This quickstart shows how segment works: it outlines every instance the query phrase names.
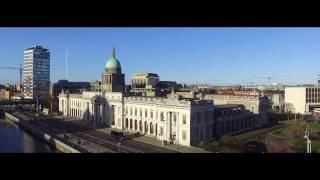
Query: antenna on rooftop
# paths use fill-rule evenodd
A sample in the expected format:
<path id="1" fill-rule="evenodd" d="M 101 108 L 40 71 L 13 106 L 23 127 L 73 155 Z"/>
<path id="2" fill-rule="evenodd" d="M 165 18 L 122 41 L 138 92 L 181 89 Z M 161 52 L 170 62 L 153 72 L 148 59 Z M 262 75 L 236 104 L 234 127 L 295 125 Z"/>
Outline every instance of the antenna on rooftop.
<path id="1" fill-rule="evenodd" d="M 68 59 L 67 61 L 68 57 L 68 53 L 66 48 L 66 57 L 65 61 L 66 65 L 66 69 L 64 70 L 66 70 L 65 75 L 65 79 L 68 80 Z"/>

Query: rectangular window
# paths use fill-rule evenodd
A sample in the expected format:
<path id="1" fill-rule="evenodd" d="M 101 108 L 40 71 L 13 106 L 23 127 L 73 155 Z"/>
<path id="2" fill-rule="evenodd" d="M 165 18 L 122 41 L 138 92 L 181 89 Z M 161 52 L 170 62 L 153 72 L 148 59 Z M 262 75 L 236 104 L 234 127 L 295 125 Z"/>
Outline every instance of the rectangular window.
<path id="1" fill-rule="evenodd" d="M 153 118 L 153 111 L 151 110 L 150 114 L 150 118 Z"/>
<path id="2" fill-rule="evenodd" d="M 112 121 L 112 125 L 115 125 L 115 108 L 113 104 L 111 107 L 112 115 L 111 113 Z"/>
<path id="3" fill-rule="evenodd" d="M 198 113 L 196 114 L 197 118 L 196 116 L 197 120 L 197 124 L 200 124 L 201 122 L 201 113 Z"/>
<path id="4" fill-rule="evenodd" d="M 186 125 L 186 116 L 187 115 L 183 114 L 182 119 L 183 117 L 182 122 L 183 120 L 182 124 L 185 125 Z"/>
<path id="5" fill-rule="evenodd" d="M 209 112 L 205 112 L 204 115 L 204 122 L 208 122 L 209 120 Z"/>
<path id="6" fill-rule="evenodd" d="M 160 136 L 162 136 L 164 131 L 163 132 L 163 127 L 160 127 Z"/>
<path id="7" fill-rule="evenodd" d="M 145 118 L 147 118 L 147 110 L 145 110 Z"/>
<path id="8" fill-rule="evenodd" d="M 211 127 L 212 126 L 208 125 L 206 127 L 206 138 L 210 138 L 211 136 Z"/>
<path id="9" fill-rule="evenodd" d="M 182 140 L 186 141 L 184 140 L 186 140 L 186 131 L 184 129 L 182 132 Z"/>

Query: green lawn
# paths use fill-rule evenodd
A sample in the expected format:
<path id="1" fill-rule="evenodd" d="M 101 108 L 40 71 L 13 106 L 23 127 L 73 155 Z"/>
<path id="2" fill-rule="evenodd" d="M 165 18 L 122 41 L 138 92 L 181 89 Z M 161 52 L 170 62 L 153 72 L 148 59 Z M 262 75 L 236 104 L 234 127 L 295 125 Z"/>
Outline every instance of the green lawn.
<path id="1" fill-rule="evenodd" d="M 220 151 L 219 146 L 219 142 L 217 141 L 212 141 L 214 142 L 210 142 L 204 145 L 200 146 L 202 148 L 208 151 L 215 152 Z"/>
<path id="2" fill-rule="evenodd" d="M 289 120 L 283 121 L 285 125 L 286 124 L 289 125 L 294 124 L 297 122 L 293 119 Z"/>
<path id="3" fill-rule="evenodd" d="M 301 148 L 306 149 L 306 140 L 291 139 L 290 141 L 289 139 L 289 143 L 296 146 Z M 311 140 L 311 143 L 312 151 L 316 151 L 320 152 L 320 140 Z"/>
<path id="4" fill-rule="evenodd" d="M 312 132 L 313 131 L 317 133 L 320 133 L 320 124 L 309 124 L 309 126 Z"/>
<path id="5" fill-rule="evenodd" d="M 214 152 L 225 153 L 242 153 L 242 151 L 236 148 L 232 148 L 224 146 L 219 147 L 219 142 L 217 141 L 212 141 L 214 142 L 210 142 L 204 145 L 200 146 L 199 147 L 204 149 L 208 151 Z"/>
<path id="6" fill-rule="evenodd" d="M 286 136 L 287 132 L 286 129 L 282 128 L 277 130 L 273 132 L 272 131 L 272 135 L 277 136 Z"/>
<path id="7" fill-rule="evenodd" d="M 240 141 L 243 141 L 254 138 L 260 135 L 267 134 L 270 130 L 271 132 L 274 127 L 275 129 L 274 125 L 273 127 L 258 129 L 242 133 L 238 135 L 237 135 L 233 137 L 237 137 Z"/>

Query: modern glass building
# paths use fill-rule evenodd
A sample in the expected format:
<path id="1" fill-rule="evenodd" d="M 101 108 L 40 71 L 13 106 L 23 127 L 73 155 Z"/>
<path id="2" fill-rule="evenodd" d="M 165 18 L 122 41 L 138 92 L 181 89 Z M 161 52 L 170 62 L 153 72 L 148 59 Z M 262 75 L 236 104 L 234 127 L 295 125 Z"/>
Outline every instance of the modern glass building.
<path id="1" fill-rule="evenodd" d="M 36 45 L 30 48 L 26 48 L 24 51 L 24 83 L 23 81 L 24 89 L 24 94 L 26 98 L 44 97 L 44 96 L 49 94 L 50 84 L 50 54 L 49 50 L 44 48 L 41 46 Z"/>

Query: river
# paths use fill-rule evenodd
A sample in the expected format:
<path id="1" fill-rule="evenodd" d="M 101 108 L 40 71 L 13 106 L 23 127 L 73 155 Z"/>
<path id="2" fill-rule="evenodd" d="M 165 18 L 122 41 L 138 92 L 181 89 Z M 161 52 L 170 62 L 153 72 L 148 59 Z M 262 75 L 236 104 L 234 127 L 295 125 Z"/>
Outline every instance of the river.
<path id="1" fill-rule="evenodd" d="M 11 122 L 7 121 L 3 119 L 0 119 L 0 153 L 56 153 L 57 151 L 46 144 L 42 141 L 34 137 L 18 127 L 17 125 Z"/>

